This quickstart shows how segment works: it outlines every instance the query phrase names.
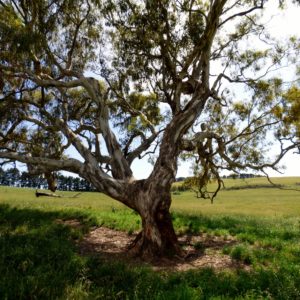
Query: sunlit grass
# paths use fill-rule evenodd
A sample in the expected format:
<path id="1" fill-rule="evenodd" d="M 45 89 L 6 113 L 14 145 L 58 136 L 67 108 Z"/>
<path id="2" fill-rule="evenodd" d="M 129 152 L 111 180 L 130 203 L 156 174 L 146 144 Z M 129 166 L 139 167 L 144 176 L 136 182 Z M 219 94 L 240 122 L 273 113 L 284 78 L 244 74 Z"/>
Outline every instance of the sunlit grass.
<path id="1" fill-rule="evenodd" d="M 280 216 L 296 216 L 300 214 L 300 191 L 286 191 L 273 188 L 261 188 L 257 189 L 227 190 L 220 191 L 219 195 L 215 199 L 212 205 L 209 200 L 197 199 L 193 192 L 185 192 L 178 195 L 173 195 L 173 203 L 172 207 L 173 211 L 180 211 L 186 213 L 222 214 L 236 214 L 273 217 Z"/>
<path id="2" fill-rule="evenodd" d="M 57 192 L 66 198 L 35 197 L 35 190 L 0 187 L 0 299 L 195 299 L 300 299 L 300 192 L 261 187 L 248 189 L 222 190 L 212 206 L 209 200 L 197 199 L 193 192 L 183 192 L 178 195 L 173 195 L 172 212 L 175 229 L 178 234 L 198 234 L 205 233 L 210 236 L 221 236 L 235 239 L 236 243 L 225 247 L 221 250 L 224 255 L 229 255 L 236 261 L 251 267 L 248 272 L 241 269 L 217 271 L 208 268 L 179 273 L 156 273 L 145 267 L 138 266 L 134 267 L 118 262 L 108 262 L 98 257 L 82 257 L 76 248 L 76 243 L 93 225 L 106 226 L 126 231 L 130 233 L 140 228 L 140 219 L 138 215 L 117 202 L 99 193 L 83 193 L 77 198 L 68 198 L 77 193 L 65 192 Z M 263 186 L 267 183 L 263 177 L 246 180 L 225 180 L 226 186 L 258 185 Z M 84 226 L 80 228 L 70 228 L 56 222 L 57 219 L 75 219 L 79 219 Z M 278 184 L 298 188 L 299 178 L 282 178 L 273 180 Z M 206 251 L 202 244 L 196 246 Z"/>
<path id="3" fill-rule="evenodd" d="M 296 216 L 300 215 L 300 184 L 300 177 L 289 177 L 287 178 L 274 178 L 274 182 L 282 185 L 286 188 L 298 188 L 299 191 L 287 190 L 283 190 L 276 188 L 257 188 L 234 190 L 221 190 L 212 205 L 209 200 L 197 199 L 193 191 L 179 193 L 178 195 L 173 195 L 172 211 L 177 211 L 185 213 L 220 214 L 237 214 L 257 216 L 275 217 L 282 216 Z M 0 186 L 0 203 L 5 203 L 19 207 L 32 207 L 45 210 L 50 210 L 81 209 L 97 213 L 105 211 L 112 211 L 115 209 L 126 209 L 124 205 L 100 193 L 89 192 L 85 192 L 79 195 L 78 198 L 61 198 L 35 197 L 35 190 L 31 189 L 22 189 Z M 226 187 L 250 185 L 264 185 L 269 184 L 265 178 L 253 178 L 252 179 L 240 180 L 226 179 L 225 182 Z M 58 192 L 58 194 L 70 197 L 76 194 L 75 192 Z"/>

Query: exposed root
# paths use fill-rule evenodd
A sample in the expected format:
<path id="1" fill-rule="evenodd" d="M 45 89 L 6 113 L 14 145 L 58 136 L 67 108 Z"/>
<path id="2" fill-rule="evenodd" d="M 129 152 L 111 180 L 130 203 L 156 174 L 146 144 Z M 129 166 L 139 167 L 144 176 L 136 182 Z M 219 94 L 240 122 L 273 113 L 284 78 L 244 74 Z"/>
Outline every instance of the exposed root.
<path id="1" fill-rule="evenodd" d="M 163 258 L 172 259 L 180 259 L 180 260 L 184 259 L 185 253 L 181 248 L 178 243 L 176 238 L 174 241 L 167 237 L 162 238 L 162 245 L 159 245 L 150 240 L 146 238 L 144 232 L 142 231 L 137 234 L 137 235 L 133 241 L 129 245 L 127 249 L 130 256 L 139 257 L 146 261 L 151 262 L 159 261 Z"/>

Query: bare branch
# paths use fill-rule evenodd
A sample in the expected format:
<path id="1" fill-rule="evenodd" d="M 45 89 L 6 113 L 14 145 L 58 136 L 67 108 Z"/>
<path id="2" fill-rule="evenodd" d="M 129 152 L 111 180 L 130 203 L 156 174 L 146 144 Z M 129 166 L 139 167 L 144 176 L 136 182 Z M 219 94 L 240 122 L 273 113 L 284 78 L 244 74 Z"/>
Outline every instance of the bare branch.
<path id="1" fill-rule="evenodd" d="M 252 12 L 259 9 L 263 9 L 264 5 L 263 7 L 264 0 L 263 2 L 262 0 L 260 5 L 257 5 L 245 11 L 240 12 L 233 15 L 232 15 L 220 23 L 219 26 L 220 27 L 222 26 L 229 21 L 237 17 L 241 17 L 247 15 Z"/>

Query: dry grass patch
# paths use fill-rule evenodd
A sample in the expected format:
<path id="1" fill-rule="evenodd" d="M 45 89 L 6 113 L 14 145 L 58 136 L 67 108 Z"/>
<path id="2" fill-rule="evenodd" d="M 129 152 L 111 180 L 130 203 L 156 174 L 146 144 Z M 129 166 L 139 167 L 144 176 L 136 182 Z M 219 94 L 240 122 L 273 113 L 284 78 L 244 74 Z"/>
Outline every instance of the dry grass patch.
<path id="1" fill-rule="evenodd" d="M 226 246 L 234 245 L 238 242 L 232 237 L 223 237 L 204 234 L 197 235 L 193 234 L 184 234 L 179 237 L 179 242 L 186 254 L 184 258 L 176 257 L 172 259 L 160 259 L 146 264 L 156 271 L 186 271 L 194 269 L 208 268 L 212 268 L 216 270 L 233 269 L 241 269 L 248 270 L 251 268 L 248 265 L 240 263 L 233 259 L 228 255 L 222 253 L 222 249 Z M 137 258 L 132 257 L 128 255 L 128 247 L 136 237 L 136 233 L 129 235 L 128 233 L 104 227 L 94 227 L 89 233 L 83 236 L 77 243 L 78 248 L 81 255 L 98 255 L 104 258 L 108 261 L 125 261 L 131 265 L 142 265 L 146 263 Z M 80 222 L 77 220 L 57 220 L 57 222 L 76 228 L 80 227 Z"/>

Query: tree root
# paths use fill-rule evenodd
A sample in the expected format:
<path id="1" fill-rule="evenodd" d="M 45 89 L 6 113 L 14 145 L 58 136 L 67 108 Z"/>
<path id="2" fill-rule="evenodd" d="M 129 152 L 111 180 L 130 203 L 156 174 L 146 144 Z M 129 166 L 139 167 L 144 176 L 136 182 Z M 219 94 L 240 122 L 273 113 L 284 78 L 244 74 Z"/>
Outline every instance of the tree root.
<path id="1" fill-rule="evenodd" d="M 165 244 L 161 247 L 152 242 L 145 238 L 143 231 L 141 231 L 131 243 L 127 248 L 129 256 L 136 257 L 140 257 L 142 260 L 150 262 L 156 262 L 162 259 L 174 260 L 184 261 L 185 253 L 176 242 L 172 243 L 169 240 L 169 243 Z"/>

